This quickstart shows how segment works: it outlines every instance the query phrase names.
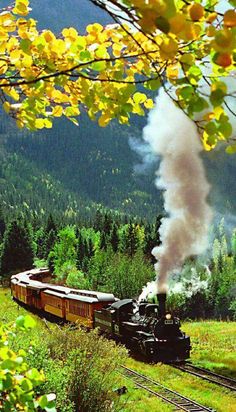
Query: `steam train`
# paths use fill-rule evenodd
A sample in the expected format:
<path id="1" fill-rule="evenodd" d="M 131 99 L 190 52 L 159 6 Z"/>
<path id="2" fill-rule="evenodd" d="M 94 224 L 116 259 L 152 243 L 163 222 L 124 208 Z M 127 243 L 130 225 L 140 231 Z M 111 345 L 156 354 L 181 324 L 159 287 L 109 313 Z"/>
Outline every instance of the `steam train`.
<path id="1" fill-rule="evenodd" d="M 91 329 L 97 327 L 111 337 L 124 343 L 129 347 L 141 354 L 150 361 L 175 362 L 188 359 L 190 355 L 190 338 L 181 331 L 179 319 L 166 312 L 165 306 L 166 294 L 158 294 L 158 304 L 151 304 L 147 302 L 138 303 L 132 299 L 118 300 L 113 294 L 84 290 L 80 290 L 48 283 L 51 276 L 48 269 L 32 269 L 32 270 L 16 274 L 11 277 L 11 292 L 14 300 L 40 312 L 49 314 L 66 321 L 77 323 Z"/>

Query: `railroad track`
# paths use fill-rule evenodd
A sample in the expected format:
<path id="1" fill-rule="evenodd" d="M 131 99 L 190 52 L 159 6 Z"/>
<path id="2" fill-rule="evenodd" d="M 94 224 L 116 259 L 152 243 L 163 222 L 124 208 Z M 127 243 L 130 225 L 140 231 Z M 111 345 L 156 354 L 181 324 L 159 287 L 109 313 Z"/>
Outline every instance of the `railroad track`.
<path id="1" fill-rule="evenodd" d="M 122 366 L 121 374 L 135 383 L 139 387 L 147 391 L 152 394 L 152 395 L 162 399 L 163 401 L 173 405 L 174 407 L 173 411 L 201 412 L 206 412 L 204 411 L 212 412 L 216 412 L 212 409 L 204 406 L 166 387 L 150 378 L 147 377 L 139 373 L 124 366 Z"/>
<path id="2" fill-rule="evenodd" d="M 190 374 L 206 380 L 210 382 L 221 386 L 236 392 L 236 380 L 222 375 L 217 374 L 211 371 L 194 365 L 188 362 L 185 363 L 180 365 L 179 364 L 175 364 L 171 365 L 173 366 L 177 369 Z"/>

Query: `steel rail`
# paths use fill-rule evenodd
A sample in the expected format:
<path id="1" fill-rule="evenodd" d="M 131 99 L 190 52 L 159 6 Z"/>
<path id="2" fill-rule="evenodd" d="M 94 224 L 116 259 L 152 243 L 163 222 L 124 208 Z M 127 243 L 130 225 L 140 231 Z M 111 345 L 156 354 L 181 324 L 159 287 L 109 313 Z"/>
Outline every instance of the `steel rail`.
<path id="1" fill-rule="evenodd" d="M 194 365 L 191 363 L 187 362 L 181 365 L 177 364 L 172 364 L 173 367 L 184 372 L 188 373 L 192 375 L 208 381 L 208 382 L 216 384 L 226 388 L 232 391 L 236 391 L 236 380 L 216 373 L 206 369 Z"/>
<path id="2" fill-rule="evenodd" d="M 147 391 L 153 395 L 157 397 L 162 399 L 162 400 L 175 406 L 175 411 L 198 412 L 214 412 L 214 410 L 198 403 L 182 395 L 177 392 L 170 389 L 150 378 L 137 372 L 122 365 L 122 371 L 120 371 L 121 374 L 135 383 L 139 387 Z"/>

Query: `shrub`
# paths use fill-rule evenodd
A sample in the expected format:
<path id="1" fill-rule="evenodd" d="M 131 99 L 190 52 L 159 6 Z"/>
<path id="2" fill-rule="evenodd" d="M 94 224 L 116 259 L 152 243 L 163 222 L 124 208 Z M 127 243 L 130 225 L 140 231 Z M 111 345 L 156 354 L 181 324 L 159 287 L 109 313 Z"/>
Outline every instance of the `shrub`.
<path id="1" fill-rule="evenodd" d="M 88 281 L 85 277 L 83 272 L 75 268 L 72 268 L 67 276 L 66 283 L 66 285 L 73 288 L 82 289 L 89 289 L 89 285 L 90 286 Z"/>
<path id="2" fill-rule="evenodd" d="M 12 327 L 6 326 L 0 326 L 0 377 L 1 389 L 0 408 L 2 412 L 19 411 L 32 412 L 38 410 L 46 410 L 52 412 L 56 412 L 54 401 L 54 395 L 43 395 L 39 397 L 35 394 L 36 389 L 45 379 L 43 372 L 39 372 L 36 368 L 30 368 L 26 362 L 27 352 L 21 349 L 16 352 L 11 349 L 9 345 L 9 340 L 15 338 L 19 329 L 26 330 L 34 326 L 34 320 L 28 316 L 20 316 Z"/>
<path id="3" fill-rule="evenodd" d="M 116 386 L 118 377 L 115 372 L 119 364 L 125 359 L 126 350 L 118 346 L 113 342 L 98 336 L 98 331 L 85 332 L 80 329 L 72 330 L 68 326 L 60 330 L 54 330 L 48 338 L 47 343 L 49 354 L 53 362 L 48 363 L 49 368 L 45 371 L 48 381 L 46 386 L 47 390 L 52 390 L 55 386 L 57 389 L 57 406 L 60 412 L 76 411 L 85 412 L 104 412 L 113 410 L 118 400 L 112 389 Z"/>

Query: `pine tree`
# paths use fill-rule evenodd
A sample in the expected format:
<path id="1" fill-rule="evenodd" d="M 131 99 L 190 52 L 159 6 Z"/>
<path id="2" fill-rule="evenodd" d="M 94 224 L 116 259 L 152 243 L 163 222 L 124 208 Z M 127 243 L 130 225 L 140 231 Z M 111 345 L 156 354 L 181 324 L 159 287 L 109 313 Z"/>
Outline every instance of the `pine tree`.
<path id="1" fill-rule="evenodd" d="M 15 220 L 9 224 L 5 232 L 0 261 L 0 272 L 3 276 L 22 271 L 32 268 L 33 264 L 34 255 L 33 250 L 33 244 L 29 229 L 27 225 L 23 225 L 19 224 L 17 220 Z"/>
<path id="2" fill-rule="evenodd" d="M 130 222 L 129 227 L 128 225 L 127 242 L 127 249 L 126 251 L 129 256 L 133 257 L 137 249 L 138 241 L 136 234 L 136 229 L 135 224 L 134 224 Z"/>
<path id="3" fill-rule="evenodd" d="M 100 249 L 103 250 L 107 250 L 107 237 L 105 233 L 106 232 L 102 232 L 100 240 Z"/>
<path id="4" fill-rule="evenodd" d="M 94 220 L 93 228 L 94 226 L 95 231 L 102 231 L 103 225 L 103 216 L 100 210 L 98 209 L 96 212 Z"/>
<path id="5" fill-rule="evenodd" d="M 79 270 L 80 268 L 81 270 L 83 261 L 85 254 L 85 248 L 84 241 L 80 232 L 77 237 L 78 241 L 77 246 L 76 265 Z"/>
<path id="6" fill-rule="evenodd" d="M 103 232 L 107 235 L 109 235 L 111 231 L 112 225 L 112 219 L 110 215 L 106 213 L 104 217 L 103 228 Z"/>
<path id="7" fill-rule="evenodd" d="M 114 252 L 117 252 L 119 244 L 119 240 L 118 231 L 116 224 L 113 224 L 113 225 L 110 237 L 110 241 L 112 248 Z"/>
<path id="8" fill-rule="evenodd" d="M 46 260 L 51 250 L 53 250 L 53 248 L 58 238 L 57 237 L 57 232 L 56 234 L 55 230 L 51 229 L 48 234 L 45 234 L 44 251 L 44 257 Z"/>
<path id="9" fill-rule="evenodd" d="M 158 215 L 156 218 L 154 229 L 153 239 L 155 243 L 155 246 L 159 246 L 161 244 L 159 231 L 161 224 L 161 220 L 163 217 L 162 215 Z"/>
<path id="10" fill-rule="evenodd" d="M 0 208 L 0 242 L 3 237 L 6 227 L 6 226 L 2 210 L 1 205 Z"/>
<path id="11" fill-rule="evenodd" d="M 93 243 L 91 239 L 90 237 L 87 243 L 88 247 L 88 258 L 90 259 L 94 254 L 94 248 Z"/>
<path id="12" fill-rule="evenodd" d="M 52 214 L 49 214 L 46 225 L 45 230 L 44 229 L 45 234 L 49 234 L 49 233 L 52 229 L 56 234 L 57 232 L 57 226 L 52 216 Z"/>

